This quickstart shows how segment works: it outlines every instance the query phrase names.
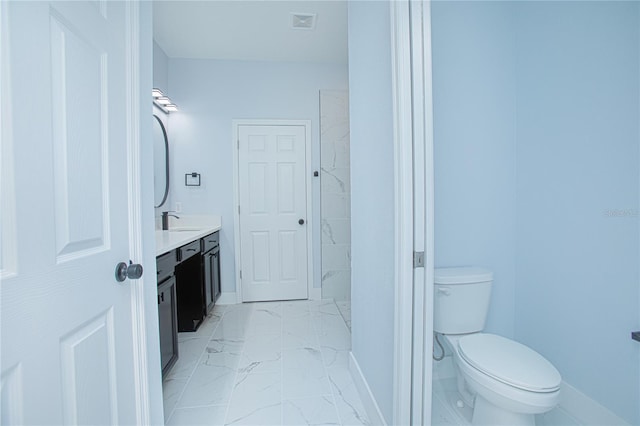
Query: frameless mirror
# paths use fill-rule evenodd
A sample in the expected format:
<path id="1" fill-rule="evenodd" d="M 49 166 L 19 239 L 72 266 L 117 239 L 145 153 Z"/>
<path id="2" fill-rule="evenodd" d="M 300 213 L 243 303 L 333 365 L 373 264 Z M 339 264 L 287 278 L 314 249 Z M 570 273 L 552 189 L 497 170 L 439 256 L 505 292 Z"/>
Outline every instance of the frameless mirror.
<path id="1" fill-rule="evenodd" d="M 158 116 L 154 114 L 154 198 L 154 207 L 159 208 L 166 202 L 169 189 L 169 154 L 168 139 L 166 129 L 162 121 Z"/>

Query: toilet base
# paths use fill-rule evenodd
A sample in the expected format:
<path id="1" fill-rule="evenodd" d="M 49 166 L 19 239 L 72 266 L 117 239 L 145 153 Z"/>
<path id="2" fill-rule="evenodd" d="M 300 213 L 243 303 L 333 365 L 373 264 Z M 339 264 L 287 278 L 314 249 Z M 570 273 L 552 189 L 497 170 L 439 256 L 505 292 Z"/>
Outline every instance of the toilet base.
<path id="1" fill-rule="evenodd" d="M 532 414 L 517 413 L 508 411 L 496 406 L 485 399 L 481 395 L 476 395 L 475 400 L 472 419 L 472 425 L 485 426 L 504 426 L 535 426 L 535 416 Z"/>

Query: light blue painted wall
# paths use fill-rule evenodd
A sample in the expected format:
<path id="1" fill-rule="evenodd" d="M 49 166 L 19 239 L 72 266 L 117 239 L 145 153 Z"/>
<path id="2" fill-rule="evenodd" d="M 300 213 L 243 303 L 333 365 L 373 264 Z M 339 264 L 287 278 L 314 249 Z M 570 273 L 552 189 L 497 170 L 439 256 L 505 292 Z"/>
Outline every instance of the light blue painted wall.
<path id="1" fill-rule="evenodd" d="M 640 424 L 640 345 L 630 339 L 630 332 L 638 327 L 639 258 L 638 219 L 639 134 L 638 129 L 639 99 L 638 2 L 538 2 L 519 4 L 517 17 L 518 39 L 517 72 L 518 78 L 517 125 L 518 193 L 517 204 L 518 224 L 516 312 L 516 336 L 551 360 L 567 381 L 633 424 Z M 630 210 L 631 216 L 608 217 L 608 210 Z"/>
<path id="2" fill-rule="evenodd" d="M 639 326 L 639 183 L 640 43 L 638 2 L 434 2 L 433 6 L 436 211 L 436 265 L 485 263 L 497 273 L 487 329 L 520 340 L 552 360 L 567 382 L 632 423 L 640 424 L 640 349 L 628 334 Z M 625 217 L 608 217 L 608 212 L 629 214 Z"/>
<path id="3" fill-rule="evenodd" d="M 221 244 L 223 252 L 221 258 L 222 292 L 235 292 L 234 253 L 233 157 L 232 119 L 312 119 L 312 168 L 309 180 L 313 170 L 319 170 L 320 157 L 319 138 L 319 89 L 348 89 L 347 65 L 337 64 L 289 63 L 180 59 L 169 58 L 169 77 L 170 97 L 179 106 L 180 112 L 171 114 L 169 131 L 172 142 L 171 195 L 174 202 L 181 202 L 184 214 L 214 214 L 222 216 Z M 320 182 L 316 177 L 313 184 L 314 287 L 320 287 Z M 202 187 L 184 187 L 184 173 L 201 172 Z"/>
<path id="4" fill-rule="evenodd" d="M 153 87 L 161 90 L 165 93 L 170 94 L 168 84 L 168 77 L 169 59 L 163 49 L 153 40 Z"/>
<path id="5" fill-rule="evenodd" d="M 157 88 L 163 91 L 167 95 L 171 96 L 168 84 L 168 77 L 169 59 L 161 47 L 153 40 L 152 56 L 153 76 L 153 88 Z M 163 123 L 168 134 L 169 150 L 171 151 L 173 145 L 169 128 L 169 116 L 156 106 L 152 105 L 152 113 L 159 117 Z M 155 209 L 156 221 L 159 228 L 160 226 L 160 219 L 162 211 L 168 211 L 174 209 L 174 204 L 172 200 L 172 192 L 170 189 L 165 202 L 160 208 Z M 152 116 L 152 122 L 154 141 L 154 152 L 158 144 L 163 145 L 155 138 L 162 139 L 162 134 L 161 130 Z M 154 180 L 159 180 L 158 187 L 164 187 L 164 177 L 159 177 L 155 175 Z M 154 157 L 154 163 L 161 163 L 155 166 L 158 170 L 162 170 L 161 164 L 165 161 L 163 156 L 157 162 Z M 170 154 L 170 171 L 172 168 L 172 159 Z M 156 206 L 155 201 L 160 202 L 162 198 L 153 201 Z M 154 191 L 156 185 L 154 181 Z"/>
<path id="6" fill-rule="evenodd" d="M 389 3 L 385 1 L 359 1 L 348 3 L 351 160 L 351 182 L 352 306 L 352 351 L 388 424 L 392 421 L 393 382 L 394 265 L 394 220 L 393 127 L 391 77 L 390 28 Z"/>
<path id="7" fill-rule="evenodd" d="M 435 267 L 479 265 L 490 268 L 494 273 L 494 283 L 486 330 L 510 337 L 514 334 L 515 256 L 515 196 L 516 192 L 515 123 L 516 84 L 515 75 L 515 43 L 511 2 L 433 2 L 432 7 L 435 194 Z"/>

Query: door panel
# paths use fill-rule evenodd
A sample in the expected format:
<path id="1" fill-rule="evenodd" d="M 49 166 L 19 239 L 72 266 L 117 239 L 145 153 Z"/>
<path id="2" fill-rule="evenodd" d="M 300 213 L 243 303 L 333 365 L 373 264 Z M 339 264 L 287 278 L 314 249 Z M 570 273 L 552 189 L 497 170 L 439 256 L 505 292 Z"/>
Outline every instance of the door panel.
<path id="1" fill-rule="evenodd" d="M 116 370 L 115 358 L 113 309 L 109 309 L 65 336 L 61 338 L 61 369 L 63 385 L 64 414 L 65 424 L 108 424 L 117 422 Z"/>
<path id="2" fill-rule="evenodd" d="M 242 286 L 243 301 L 304 299 L 308 298 L 307 266 L 307 239 L 306 148 L 306 128 L 302 125 L 240 125 L 238 130 L 239 140 L 238 170 L 239 176 L 240 224 Z M 305 222 L 299 223 L 300 218 Z"/>
<path id="3" fill-rule="evenodd" d="M 132 134 L 126 112 L 135 108 L 128 93 L 128 40 L 127 8 L 136 7 L 124 2 L 14 2 L 0 4 L 2 16 L 0 64 L 2 141 L 2 182 L 8 177 L 11 191 L 1 193 L 3 208 L 10 205 L 16 217 L 0 220 L 2 234 L 15 235 L 12 247 L 3 240 L 1 298 L 2 424 L 136 424 L 138 416 L 134 358 L 131 282 L 117 283 L 113 275 L 116 263 L 129 260 L 128 135 Z M 3 252 L 10 246 L 11 256 Z"/>

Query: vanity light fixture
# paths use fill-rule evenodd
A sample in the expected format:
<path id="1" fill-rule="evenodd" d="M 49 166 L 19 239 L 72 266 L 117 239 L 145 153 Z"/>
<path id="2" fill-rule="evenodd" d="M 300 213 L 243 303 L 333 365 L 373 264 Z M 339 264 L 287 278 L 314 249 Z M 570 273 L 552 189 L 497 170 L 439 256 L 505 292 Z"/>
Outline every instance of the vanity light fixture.
<path id="1" fill-rule="evenodd" d="M 163 94 L 162 90 L 155 88 L 152 89 L 153 102 L 156 106 L 166 113 L 178 111 L 177 107 L 170 99 L 170 98 Z"/>

